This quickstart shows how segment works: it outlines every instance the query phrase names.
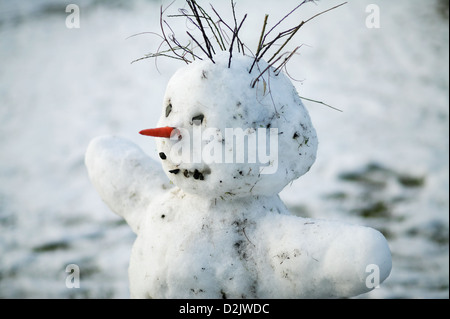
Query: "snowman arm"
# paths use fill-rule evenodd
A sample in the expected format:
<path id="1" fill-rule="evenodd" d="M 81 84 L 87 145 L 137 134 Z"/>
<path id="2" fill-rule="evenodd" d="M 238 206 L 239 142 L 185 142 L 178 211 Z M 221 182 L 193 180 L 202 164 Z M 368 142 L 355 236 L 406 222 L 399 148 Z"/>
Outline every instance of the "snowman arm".
<path id="1" fill-rule="evenodd" d="M 86 152 L 85 161 L 89 177 L 94 186 L 102 199 L 109 207 L 114 212 L 125 219 L 135 233 L 138 233 L 140 221 L 145 210 L 149 205 L 151 201 L 171 187 L 167 178 L 158 163 L 149 157 L 136 145 L 125 139 L 117 137 L 99 137 L 91 141 Z"/>
<path id="2" fill-rule="evenodd" d="M 330 221 L 298 218 L 294 216 L 274 216 L 260 229 L 261 241 L 266 241 L 269 257 L 276 275 L 274 281 L 268 280 L 266 290 L 270 291 L 278 286 L 278 290 L 287 294 L 283 297 L 295 296 L 303 298 L 332 298 L 353 297 L 373 290 L 389 276 L 392 265 L 390 249 L 384 236 L 379 232 L 371 228 Z"/>

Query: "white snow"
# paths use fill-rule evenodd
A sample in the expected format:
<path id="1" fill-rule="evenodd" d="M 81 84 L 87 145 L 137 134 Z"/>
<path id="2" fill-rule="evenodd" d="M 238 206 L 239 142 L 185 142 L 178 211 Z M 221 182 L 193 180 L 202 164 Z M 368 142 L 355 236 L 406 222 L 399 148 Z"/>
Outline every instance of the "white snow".
<path id="1" fill-rule="evenodd" d="M 131 5 L 106 2 L 78 1 L 81 11 L 81 28 L 69 30 L 65 26 L 65 5 L 55 1 L 1 1 L 0 6 L 0 175 L 0 297 L 78 298 L 129 297 L 127 271 L 134 234 L 101 201 L 88 179 L 83 159 L 88 144 L 95 136 L 116 134 L 137 143 L 150 157 L 158 156 L 154 142 L 137 134 L 141 128 L 156 126 L 168 79 L 184 64 L 160 58 L 158 62 L 159 74 L 152 60 L 131 65 L 128 63 L 159 46 L 159 39 L 146 34 L 125 41 L 132 34 L 159 29 L 159 2 L 139 2 Z M 305 217 L 333 219 L 376 228 L 386 234 L 393 258 L 392 274 L 380 287 L 361 298 L 448 298 L 448 144 L 448 19 L 437 9 L 440 1 L 369 1 L 354 1 L 304 26 L 297 37 L 298 44 L 306 43 L 288 66 L 289 75 L 303 82 L 294 82 L 301 96 L 320 100 L 344 110 L 340 113 L 304 100 L 320 141 L 316 162 L 310 171 L 280 193 L 289 209 Z M 298 2 L 288 0 L 278 7 L 269 1 L 260 1 L 257 7 L 253 1 L 239 1 L 237 9 L 240 14 L 249 13 L 243 35 L 256 47 L 265 13 L 270 13 L 270 22 L 277 21 Z M 67 289 L 65 285 L 65 267 L 72 263 L 79 264 L 82 276 L 80 289 Z M 366 29 L 366 5 L 377 3 L 381 10 L 381 29 Z M 323 0 L 302 10 L 301 16 L 305 18 L 336 3 Z M 378 203 L 380 215 L 366 219 L 361 213 Z M 419 180 L 419 187 L 405 187 L 401 175 Z M 229 9 L 226 1 L 216 5 L 224 13 Z M 359 178 L 341 178 L 346 173 L 359 173 Z"/>

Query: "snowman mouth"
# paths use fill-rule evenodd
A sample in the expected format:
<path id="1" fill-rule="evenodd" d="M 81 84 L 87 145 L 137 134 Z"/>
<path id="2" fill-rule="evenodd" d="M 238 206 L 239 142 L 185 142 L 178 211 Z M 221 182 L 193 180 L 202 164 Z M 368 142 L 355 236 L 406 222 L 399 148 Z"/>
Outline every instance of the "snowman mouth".
<path id="1" fill-rule="evenodd" d="M 204 181 L 207 176 L 211 174 L 211 171 L 209 167 L 205 167 L 205 168 L 198 170 L 200 169 L 186 169 L 176 168 L 172 170 L 169 170 L 169 174 L 170 173 L 174 175 L 182 176 L 187 179 L 192 178 L 195 180 Z"/>

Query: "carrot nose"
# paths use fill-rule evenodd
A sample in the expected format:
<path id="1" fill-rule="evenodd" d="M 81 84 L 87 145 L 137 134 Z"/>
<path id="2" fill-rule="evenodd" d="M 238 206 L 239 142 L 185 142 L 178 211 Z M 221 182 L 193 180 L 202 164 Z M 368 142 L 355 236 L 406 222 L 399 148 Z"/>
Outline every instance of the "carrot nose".
<path id="1" fill-rule="evenodd" d="M 158 128 L 142 130 L 141 132 L 138 132 L 142 135 L 155 137 L 166 138 L 171 138 L 172 133 L 176 130 L 175 128 L 171 127 L 161 127 L 163 128 Z"/>

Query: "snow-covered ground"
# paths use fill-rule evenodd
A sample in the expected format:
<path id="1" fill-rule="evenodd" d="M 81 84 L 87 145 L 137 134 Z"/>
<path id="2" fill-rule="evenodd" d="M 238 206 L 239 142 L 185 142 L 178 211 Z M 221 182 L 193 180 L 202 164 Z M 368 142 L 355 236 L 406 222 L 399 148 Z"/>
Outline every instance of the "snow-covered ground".
<path id="1" fill-rule="evenodd" d="M 83 156 L 90 140 L 98 135 L 113 134 L 128 138 L 140 146 L 152 157 L 157 157 L 153 140 L 137 135 L 140 129 L 154 126 L 159 118 L 166 83 L 183 62 L 159 58 L 157 70 L 153 59 L 130 65 L 131 61 L 157 48 L 160 39 L 149 34 L 127 39 L 131 35 L 146 31 L 159 31 L 159 6 L 170 1 L 74 1 L 81 9 L 80 29 L 66 28 L 66 2 L 53 0 L 29 1 L 3 0 L 0 6 L 0 298 L 125 298 L 129 297 L 127 268 L 134 236 L 130 229 L 103 204 L 88 179 Z M 388 240 L 393 254 L 393 271 L 382 287 L 360 298 L 449 298 L 449 168 L 449 49 L 448 10 L 443 1 L 379 0 L 350 0 L 346 5 L 305 25 L 296 37 L 296 45 L 305 44 L 288 66 L 289 75 L 302 81 L 294 82 L 301 96 L 326 102 L 345 111 L 341 113 L 316 103 L 305 101 L 320 140 L 318 159 L 311 171 L 283 190 L 281 197 L 292 211 L 302 216 L 333 219 L 371 226 L 382 231 Z M 256 47 L 265 13 L 270 13 L 269 23 L 274 24 L 299 2 L 291 0 L 275 5 L 270 1 L 239 0 L 237 6 L 238 16 L 249 13 L 242 36 L 252 49 Z M 340 2 L 324 0 L 304 6 L 295 17 L 304 19 Z M 67 289 L 65 267 L 70 264 L 79 265 L 81 274 L 79 289 Z M 377 4 L 380 10 L 380 28 L 369 29 L 366 25 L 368 4 Z M 215 7 L 227 17 L 231 17 L 229 1 L 221 1 Z M 171 23 L 181 29 L 185 28 L 185 21 L 174 19 Z M 183 6 L 183 1 L 177 0 L 171 10 Z"/>

